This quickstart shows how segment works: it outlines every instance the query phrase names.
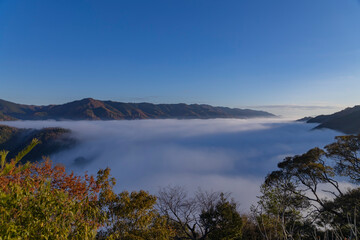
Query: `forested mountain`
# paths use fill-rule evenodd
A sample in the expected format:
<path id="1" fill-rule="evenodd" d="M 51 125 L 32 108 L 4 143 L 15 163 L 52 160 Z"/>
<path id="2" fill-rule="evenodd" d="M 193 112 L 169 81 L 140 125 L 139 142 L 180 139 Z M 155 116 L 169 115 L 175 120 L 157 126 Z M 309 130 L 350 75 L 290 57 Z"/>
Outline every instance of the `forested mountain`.
<path id="1" fill-rule="evenodd" d="M 59 151 L 73 146 L 76 144 L 76 140 L 70 136 L 70 130 L 65 129 L 61 128 L 45 128 L 40 130 L 30 129 L 23 129 L 0 125 L 0 150 L 6 149 L 9 153 L 8 157 L 11 158 L 15 156 L 14 154 L 21 151 L 25 146 L 29 145 L 33 138 L 36 138 L 42 142 L 32 150 L 24 159 L 24 161 L 31 161 L 40 160 L 44 156 L 48 156 L 51 154 Z"/>
<path id="2" fill-rule="evenodd" d="M 0 100 L 0 120 L 12 120 L 16 119 L 25 120 L 40 120 L 53 119 L 60 120 L 64 119 L 73 120 L 111 120 L 134 119 L 169 119 L 173 118 L 186 119 L 234 118 L 275 117 L 270 113 L 262 111 L 258 111 L 247 109 L 242 109 L 222 107 L 215 107 L 208 105 L 190 104 L 163 104 L 141 103 L 126 103 L 110 101 L 102 101 L 89 98 L 80 100 L 71 102 L 65 104 L 57 105 L 39 106 L 18 104 L 10 102 L 4 100 Z"/>
<path id="3" fill-rule="evenodd" d="M 311 119 L 306 122 L 311 123 L 320 123 L 320 125 L 316 127 L 317 129 L 326 128 L 327 128 L 339 131 L 348 134 L 359 134 L 360 132 L 360 107 L 359 105 L 351 108 L 347 108 L 343 110 L 330 115 L 321 115 Z"/>

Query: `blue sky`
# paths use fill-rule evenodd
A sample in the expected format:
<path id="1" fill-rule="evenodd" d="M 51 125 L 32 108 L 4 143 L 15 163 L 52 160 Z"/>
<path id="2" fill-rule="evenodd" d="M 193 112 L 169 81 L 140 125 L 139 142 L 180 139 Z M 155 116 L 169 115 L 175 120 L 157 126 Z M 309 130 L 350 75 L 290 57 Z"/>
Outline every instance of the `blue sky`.
<path id="1" fill-rule="evenodd" d="M 61 0 L 0 0 L 0 98 L 21 103 L 36 104 L 61 103 L 86 97 L 134 102 L 145 101 L 160 103 L 206 103 L 233 107 L 256 106 L 263 108 L 281 105 L 300 106 L 351 106 L 360 103 L 360 3 L 356 0 L 155 0 Z"/>

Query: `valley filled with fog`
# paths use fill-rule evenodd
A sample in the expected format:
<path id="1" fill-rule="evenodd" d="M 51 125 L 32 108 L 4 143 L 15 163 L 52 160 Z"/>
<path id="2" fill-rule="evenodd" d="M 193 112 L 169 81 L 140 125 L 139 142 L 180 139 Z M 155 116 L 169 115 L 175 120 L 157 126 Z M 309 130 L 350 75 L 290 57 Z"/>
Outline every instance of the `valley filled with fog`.
<path id="1" fill-rule="evenodd" d="M 160 187 L 179 185 L 193 192 L 200 188 L 204 190 L 231 192 L 233 197 L 239 202 L 241 211 L 248 211 L 250 205 L 256 202 L 256 197 L 259 193 L 259 187 L 267 173 L 276 169 L 277 163 L 287 156 L 303 153 L 314 147 L 322 147 L 332 142 L 334 137 L 341 134 L 331 130 L 312 130 L 316 125 L 277 119 L 252 119 L 248 120 L 230 119 L 216 119 L 212 120 L 158 120 L 106 121 L 25 121 L 1 122 L 7 125 L 22 128 L 32 128 L 59 127 L 71 129 L 73 135 L 79 142 L 76 147 L 53 155 L 51 159 L 56 163 L 62 163 L 69 169 L 79 173 L 86 171 L 91 174 L 95 174 L 101 168 L 110 167 L 112 174 L 117 180 L 116 190 L 136 190 L 143 189 L 156 194 Z"/>

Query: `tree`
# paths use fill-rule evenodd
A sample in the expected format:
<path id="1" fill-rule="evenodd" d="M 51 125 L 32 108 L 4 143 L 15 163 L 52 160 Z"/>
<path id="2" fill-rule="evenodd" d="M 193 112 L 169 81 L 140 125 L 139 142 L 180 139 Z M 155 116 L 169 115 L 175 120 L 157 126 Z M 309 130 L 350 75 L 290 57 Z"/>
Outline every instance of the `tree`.
<path id="1" fill-rule="evenodd" d="M 6 158 L 8 152 L 1 150 L 0 187 L 0 229 L 1 237 L 5 239 L 94 239 L 97 231 L 97 230 L 103 223 L 104 217 L 98 203 L 97 198 L 103 184 L 109 180 L 102 174 L 100 179 L 96 180 L 92 177 L 87 175 L 83 176 L 75 176 L 73 173 L 67 174 L 63 166 L 53 166 L 49 160 L 39 163 L 32 164 L 28 163 L 24 165 L 19 163 L 24 156 L 39 143 L 35 138 L 32 143 L 8 162 Z"/>
<path id="2" fill-rule="evenodd" d="M 243 224 L 243 220 L 237 210 L 237 206 L 235 202 L 230 202 L 224 194 L 220 192 L 220 198 L 217 202 L 215 207 L 212 207 L 206 211 L 203 211 L 200 216 L 201 221 L 204 226 L 208 226 L 209 229 L 207 238 L 210 240 L 216 240 L 220 239 L 227 240 L 237 240 L 241 239 L 242 233 Z"/>
<path id="3" fill-rule="evenodd" d="M 305 231 L 307 223 L 303 218 L 302 214 L 309 206 L 309 200 L 302 195 L 301 190 L 296 189 L 288 175 L 283 175 L 280 171 L 276 171 L 267 176 L 265 183 L 261 187 L 261 196 L 257 197 L 259 198 L 257 205 L 252 207 L 252 211 L 256 218 L 258 227 L 264 239 L 270 240 L 271 239 L 305 239 L 311 237 L 312 231 Z"/>
<path id="4" fill-rule="evenodd" d="M 97 209 L 87 207 L 81 202 L 75 201 L 65 191 L 51 189 L 49 182 L 45 182 L 38 187 L 34 193 L 30 181 L 27 188 L 24 184 L 21 186 L 10 182 L 6 192 L 0 191 L 0 233 L 1 239 L 93 239 L 96 234 L 97 227 L 92 224 L 88 221 L 80 221 L 79 216 L 83 217 L 85 211 L 92 211 L 92 215 L 97 215 Z M 89 217 L 89 212 L 85 213 Z"/>
<path id="5" fill-rule="evenodd" d="M 358 239 L 359 232 L 357 227 L 359 220 L 359 188 L 348 189 L 344 189 L 339 182 L 339 180 L 347 180 L 354 184 L 360 184 L 360 158 L 358 157 L 360 153 L 360 135 L 357 136 L 341 136 L 337 137 L 335 142 L 324 147 L 324 149 L 314 148 L 304 154 L 286 158 L 278 164 L 279 170 L 274 171 L 267 176 L 265 183 L 266 187 L 272 186 L 268 183 L 276 183 L 285 179 L 288 181 L 290 188 L 285 188 L 286 185 L 278 184 L 274 186 L 283 190 L 287 189 L 292 195 L 300 198 L 301 202 L 307 201 L 310 204 L 302 211 L 305 219 L 306 226 L 310 226 L 317 234 L 321 233 L 325 238 L 329 233 L 337 239 L 353 238 Z M 263 197 L 270 196 L 268 192 L 263 192 Z M 288 205 L 292 201 L 287 201 Z"/>
<path id="6" fill-rule="evenodd" d="M 285 178 L 295 187 L 287 189 L 303 198 L 308 200 L 311 207 L 310 211 L 314 214 L 321 214 L 325 211 L 331 212 L 333 214 L 339 214 L 331 209 L 326 209 L 325 207 L 326 198 L 322 197 L 321 193 L 325 193 L 335 198 L 343 195 L 344 194 L 338 183 L 335 170 L 332 166 L 328 164 L 327 154 L 324 150 L 317 148 L 313 148 L 304 154 L 286 158 L 278 164 L 279 170 L 273 172 L 268 176 L 266 181 L 276 181 L 281 178 Z"/>
<path id="7" fill-rule="evenodd" d="M 353 134 L 348 136 L 339 136 L 335 138 L 336 142 L 328 145 L 324 148 L 327 150 L 327 156 L 332 159 L 336 162 L 335 168 L 337 173 L 341 176 L 348 177 L 353 183 L 358 184 L 360 183 L 360 135 L 354 136 Z"/>
<path id="8" fill-rule="evenodd" d="M 242 219 L 243 224 L 242 233 L 242 239 L 247 240 L 263 240 L 264 238 L 261 233 L 258 227 L 257 222 L 256 216 L 253 214 L 242 214 Z"/>
<path id="9" fill-rule="evenodd" d="M 109 220 L 107 224 L 106 230 L 104 230 L 98 235 L 102 238 L 111 239 L 134 240 L 165 240 L 170 239 L 173 235 L 173 231 L 167 223 L 167 219 L 161 216 L 154 207 L 156 201 L 156 197 L 151 195 L 144 191 L 135 192 L 129 193 L 125 191 L 117 195 L 103 206 L 107 209 L 107 215 Z"/>
<path id="10" fill-rule="evenodd" d="M 351 240 L 353 238 L 357 239 L 360 235 L 360 230 L 358 225 L 360 221 L 360 188 L 355 188 L 357 189 L 352 189 L 347 192 L 341 197 L 335 198 L 326 202 L 326 208 L 331 209 L 339 213 L 339 214 L 335 215 L 331 215 L 327 214 L 328 218 L 332 220 L 331 225 L 334 229 L 334 233 L 336 233 L 339 237 L 344 238 L 349 235 Z"/>
<path id="11" fill-rule="evenodd" d="M 50 160 L 45 158 L 43 162 L 20 164 L 21 159 L 39 143 L 36 139 L 13 159 L 7 160 L 8 151 L 1 151 L 0 174 L 0 239 L 91 239 L 100 238 L 114 239 L 163 240 L 168 239 L 173 235 L 173 231 L 167 223 L 167 219 L 159 214 L 155 208 L 156 198 L 143 191 L 130 193 L 124 192 L 117 195 L 113 190 L 115 179 L 110 177 L 110 169 L 99 170 L 96 179 L 92 176 L 87 175 L 81 176 L 66 172 L 64 167 L 59 165 L 54 166 Z M 100 228 L 108 230 L 97 233 Z"/>
<path id="12" fill-rule="evenodd" d="M 237 211 L 237 206 L 235 202 L 229 200 L 226 194 L 214 192 L 197 192 L 193 198 L 189 197 L 184 189 L 180 187 L 168 187 L 163 189 L 159 192 L 158 199 L 158 205 L 160 212 L 168 218 L 170 224 L 172 224 L 176 230 L 176 239 L 190 239 L 194 240 L 217 239 L 241 239 L 242 227 L 242 219 L 240 215 Z"/>

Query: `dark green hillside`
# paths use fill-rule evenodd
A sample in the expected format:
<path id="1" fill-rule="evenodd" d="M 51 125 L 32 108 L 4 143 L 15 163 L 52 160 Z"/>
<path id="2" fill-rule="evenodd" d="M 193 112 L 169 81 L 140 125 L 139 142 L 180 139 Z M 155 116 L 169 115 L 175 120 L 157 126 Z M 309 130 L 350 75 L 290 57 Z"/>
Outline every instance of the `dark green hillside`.
<path id="1" fill-rule="evenodd" d="M 2 146 L 10 141 L 19 131 L 19 129 L 2 125 L 0 125 L 0 145 Z"/>
<path id="2" fill-rule="evenodd" d="M 339 131 L 348 134 L 359 134 L 360 132 L 360 106 L 356 106 L 352 108 L 347 108 L 343 110 L 333 114 L 329 115 L 321 115 L 316 117 L 309 120 L 308 119 L 308 123 L 320 123 L 320 125 L 316 127 L 317 129 L 326 128 L 327 128 Z"/>
<path id="3" fill-rule="evenodd" d="M 275 117 L 274 115 L 263 111 L 258 111 L 247 109 L 242 109 L 222 107 L 214 107 L 209 105 L 189 104 L 163 104 L 141 103 L 126 103 L 110 101 L 101 101 L 89 98 L 58 105 L 39 106 L 27 105 L 23 105 L 0 100 L 0 120 L 12 120 L 16 119 L 25 120 L 44 120 L 48 119 L 65 120 L 96 120 L 149 119 L 199 119 L 222 118 L 244 118 L 267 117 Z"/>
<path id="4" fill-rule="evenodd" d="M 44 156 L 48 156 L 61 150 L 74 146 L 76 142 L 70 135 L 70 130 L 59 128 L 45 128 L 40 130 L 28 129 L 21 129 L 7 126 L 3 125 L 0 125 L 0 150 L 6 150 L 10 151 L 9 158 L 14 157 L 14 154 L 22 150 L 26 146 L 30 143 L 33 138 L 36 138 L 42 142 L 32 150 L 23 160 L 26 161 L 35 161 L 40 159 Z"/>

